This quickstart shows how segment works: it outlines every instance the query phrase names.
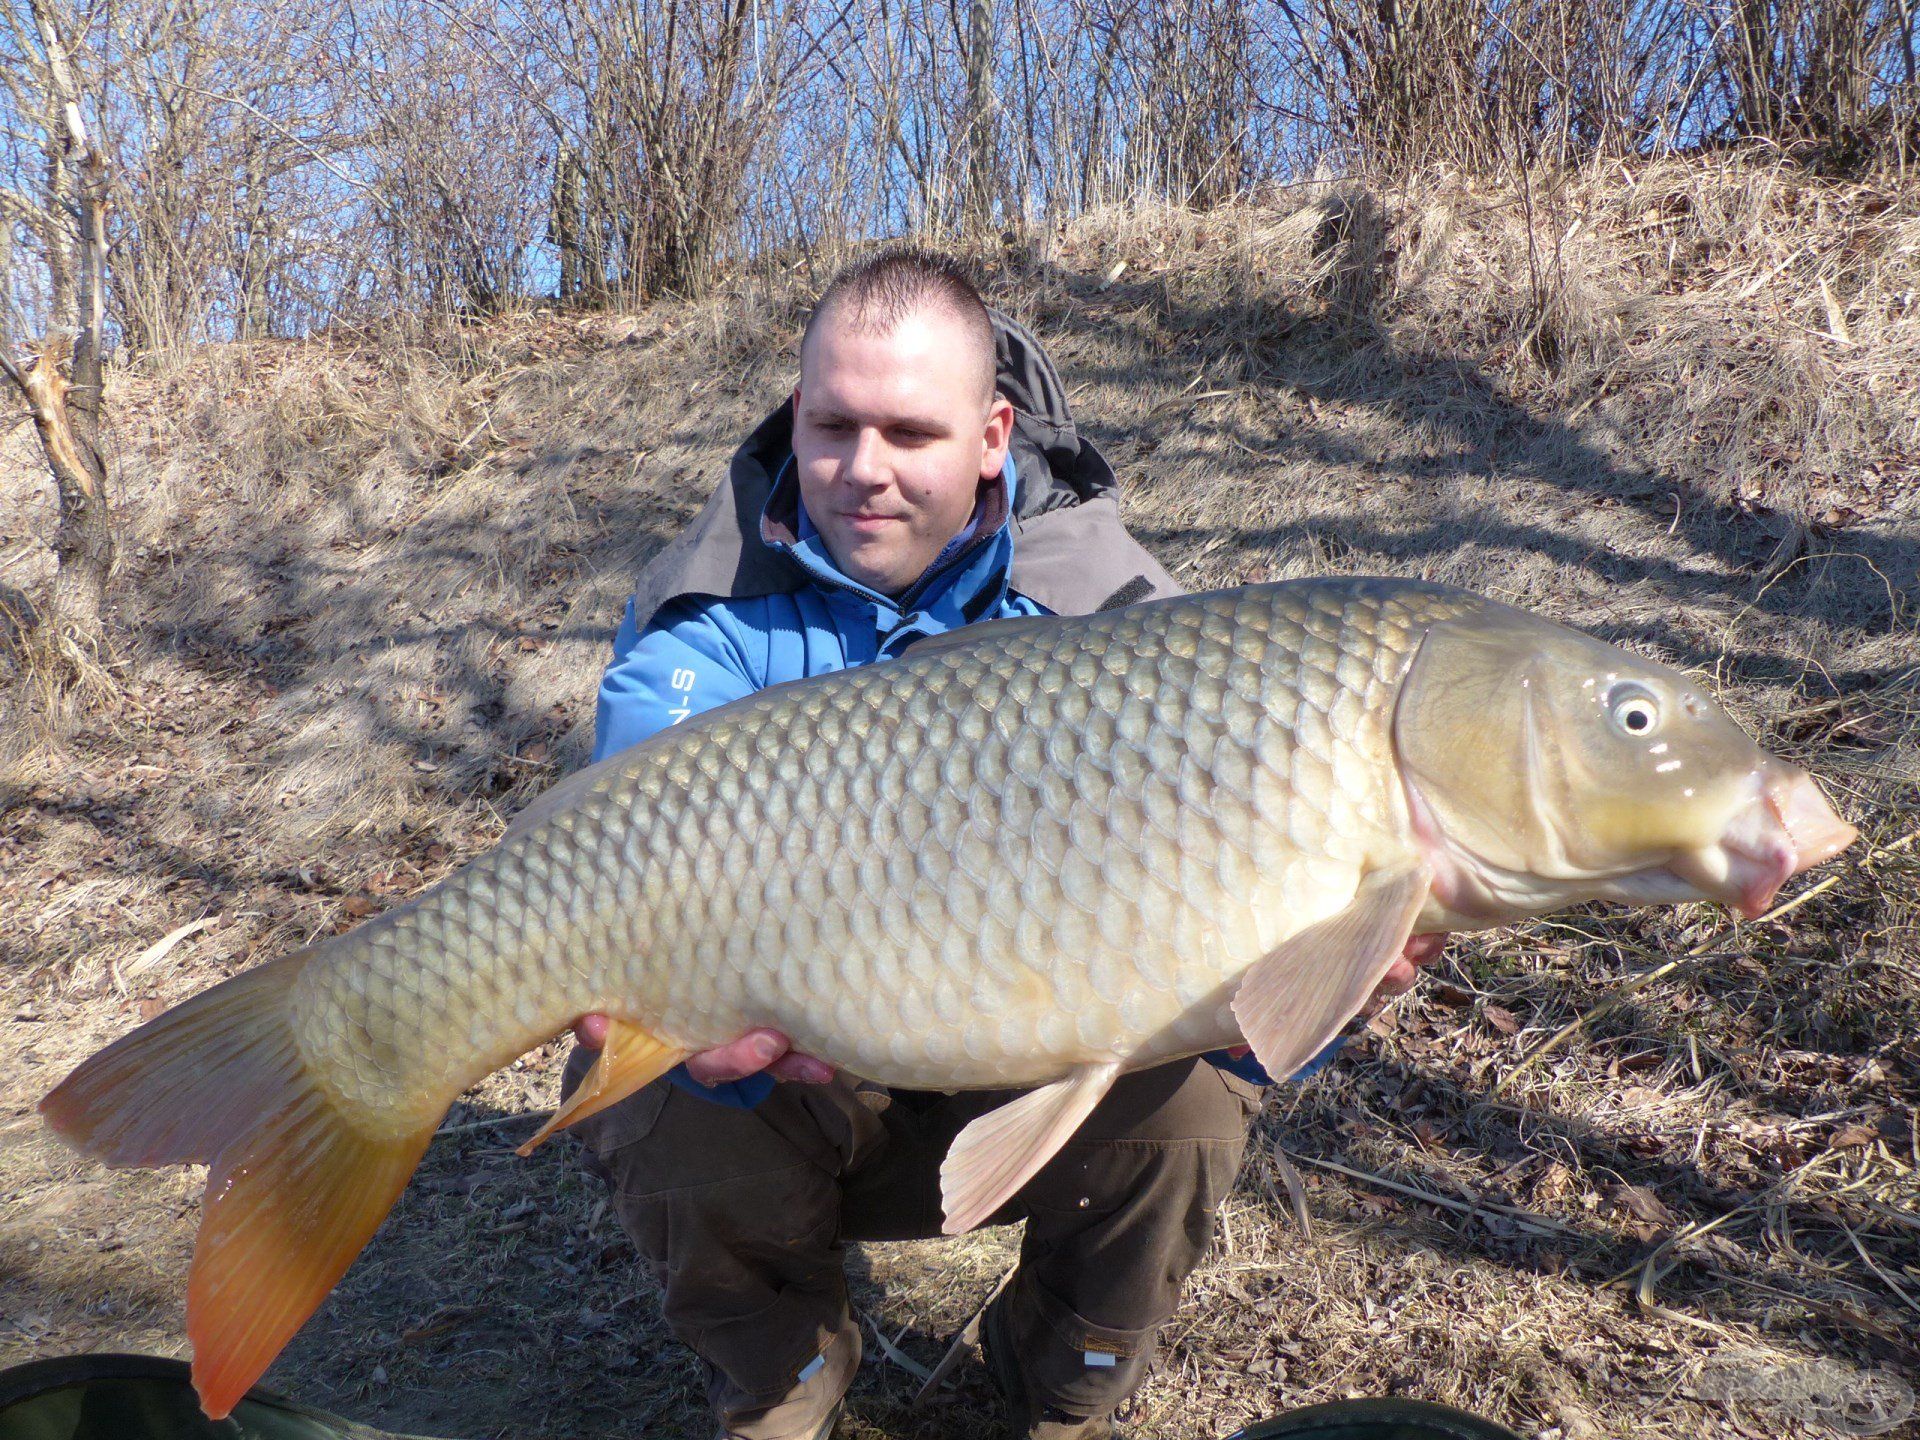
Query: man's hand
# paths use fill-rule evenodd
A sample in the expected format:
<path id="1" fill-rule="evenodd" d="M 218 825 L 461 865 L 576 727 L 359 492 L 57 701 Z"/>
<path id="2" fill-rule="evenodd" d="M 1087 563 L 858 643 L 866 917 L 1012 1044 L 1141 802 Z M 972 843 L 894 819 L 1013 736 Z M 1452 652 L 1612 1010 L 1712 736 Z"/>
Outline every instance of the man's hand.
<path id="1" fill-rule="evenodd" d="M 1439 959 L 1450 936 L 1445 933 L 1416 935 L 1409 938 L 1400 957 L 1395 959 L 1367 1003 L 1368 1011 L 1379 1008 L 1389 999 L 1410 990 L 1416 982 L 1419 968 L 1430 965 Z"/>
<path id="2" fill-rule="evenodd" d="M 719 1085 L 765 1071 L 776 1079 L 806 1083 L 826 1083 L 834 1078 L 835 1068 L 810 1055 L 794 1051 L 787 1036 L 771 1028 L 755 1028 L 726 1045 L 691 1055 L 684 1063 L 689 1076 L 703 1085 Z M 589 1013 L 574 1023 L 577 1042 L 589 1049 L 599 1049 L 605 1042 L 610 1017 L 602 1013 Z"/>

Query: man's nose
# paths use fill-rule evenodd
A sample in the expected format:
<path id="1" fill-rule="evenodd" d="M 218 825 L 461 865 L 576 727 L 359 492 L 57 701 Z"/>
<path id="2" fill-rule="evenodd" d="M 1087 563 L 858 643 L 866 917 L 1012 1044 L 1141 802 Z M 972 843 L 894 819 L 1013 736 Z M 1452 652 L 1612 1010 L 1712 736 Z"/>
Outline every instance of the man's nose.
<path id="1" fill-rule="evenodd" d="M 848 481 L 865 486 L 883 486 L 887 483 L 888 473 L 884 439 L 877 429 L 864 427 L 858 432 L 853 449 L 847 460 L 845 473 Z"/>

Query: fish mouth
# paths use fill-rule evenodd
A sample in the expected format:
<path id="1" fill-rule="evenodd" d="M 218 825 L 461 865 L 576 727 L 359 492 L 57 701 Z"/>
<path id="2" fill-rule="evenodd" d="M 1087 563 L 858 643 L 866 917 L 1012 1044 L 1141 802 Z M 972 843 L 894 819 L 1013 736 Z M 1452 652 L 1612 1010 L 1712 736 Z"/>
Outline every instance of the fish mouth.
<path id="1" fill-rule="evenodd" d="M 1783 765 L 1773 773 L 1758 776 L 1757 794 L 1737 812 L 1716 843 L 1681 853 L 1665 868 L 1678 879 L 1750 919 L 1764 915 L 1784 881 L 1838 854 L 1857 838 L 1857 829 L 1839 817 L 1810 775 Z"/>

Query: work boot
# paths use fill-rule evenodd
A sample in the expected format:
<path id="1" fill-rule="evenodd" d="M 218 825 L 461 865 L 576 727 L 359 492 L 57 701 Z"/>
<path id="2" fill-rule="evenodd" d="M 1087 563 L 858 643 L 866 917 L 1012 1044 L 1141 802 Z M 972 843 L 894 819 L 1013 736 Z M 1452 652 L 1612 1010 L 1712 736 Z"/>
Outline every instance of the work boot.
<path id="1" fill-rule="evenodd" d="M 988 1305 L 981 1320 L 980 1339 L 983 1359 L 990 1377 L 1006 1404 L 1015 1440 L 1120 1440 L 1111 1416 L 1086 1417 L 1072 1416 L 1047 1406 L 1034 1406 L 1016 1359 L 1017 1347 L 1008 1327 L 1005 1292 Z"/>
<path id="2" fill-rule="evenodd" d="M 835 1336 L 818 1358 L 800 1371 L 799 1377 L 787 1392 L 770 1401 L 744 1394 L 713 1366 L 708 1366 L 709 1396 L 720 1422 L 719 1440 L 829 1440 L 844 1410 L 844 1396 L 858 1368 L 862 1346 L 859 1331 L 851 1323 Z"/>
<path id="3" fill-rule="evenodd" d="M 796 1433 L 792 1440 L 830 1440 L 845 1409 L 844 1400 L 835 1405 L 829 1414 L 812 1429 L 802 1434 Z M 758 1440 L 763 1433 L 761 1426 L 765 1417 L 756 1416 L 750 1423 L 754 1426 L 749 1433 L 730 1428 L 722 1434 L 721 1440 Z"/>

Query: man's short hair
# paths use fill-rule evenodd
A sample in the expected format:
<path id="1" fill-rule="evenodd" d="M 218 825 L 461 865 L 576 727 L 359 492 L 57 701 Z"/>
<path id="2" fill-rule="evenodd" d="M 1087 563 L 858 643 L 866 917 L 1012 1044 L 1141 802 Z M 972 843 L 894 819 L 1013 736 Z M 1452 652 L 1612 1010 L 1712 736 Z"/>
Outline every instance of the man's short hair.
<path id="1" fill-rule="evenodd" d="M 857 333 L 884 335 L 909 316 L 932 306 L 943 309 L 962 323 L 980 367 L 982 396 L 992 396 L 997 368 L 994 334 L 986 304 L 964 267 L 952 257 L 910 246 L 891 246 L 838 272 L 820 295 L 803 331 L 801 350 L 803 358 L 809 341 L 828 314 L 835 313 Z"/>

